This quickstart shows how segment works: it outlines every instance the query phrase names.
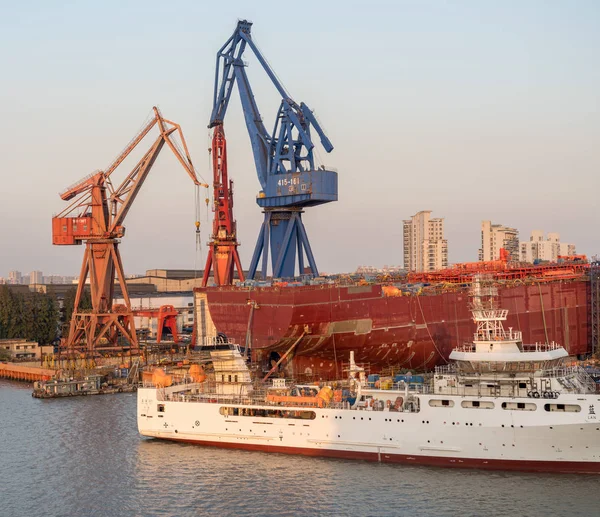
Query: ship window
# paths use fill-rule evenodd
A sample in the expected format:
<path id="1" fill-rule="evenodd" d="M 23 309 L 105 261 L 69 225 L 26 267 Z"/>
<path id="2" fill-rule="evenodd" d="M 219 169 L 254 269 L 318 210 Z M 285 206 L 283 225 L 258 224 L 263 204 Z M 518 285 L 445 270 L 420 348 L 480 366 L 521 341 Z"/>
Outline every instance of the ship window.
<path id="1" fill-rule="evenodd" d="M 228 375 L 228 382 L 230 382 L 230 384 L 232 380 L 232 376 L 230 375 Z"/>
<path id="2" fill-rule="evenodd" d="M 234 378 L 234 382 L 236 382 L 237 384 L 238 380 L 238 375 L 235 375 Z"/>
<path id="3" fill-rule="evenodd" d="M 164 413 L 165 411 L 165 405 L 163 404 L 158 404 L 157 407 L 157 411 L 160 413 Z"/>
<path id="4" fill-rule="evenodd" d="M 527 386 L 528 385 L 524 382 L 520 382 L 518 386 L 519 386 L 519 388 L 525 389 Z"/>
<path id="5" fill-rule="evenodd" d="M 536 404 L 532 403 L 512 402 L 502 402 L 502 409 L 507 410 L 512 410 L 531 411 L 535 411 L 537 408 Z"/>
<path id="6" fill-rule="evenodd" d="M 462 402 L 461 405 L 464 408 L 487 409 L 493 409 L 495 406 L 493 402 L 489 401 L 488 401 L 467 400 Z"/>
<path id="7" fill-rule="evenodd" d="M 261 408 L 244 408 L 222 407 L 219 410 L 220 414 L 225 416 L 233 414 L 244 417 L 247 416 L 255 418 L 281 418 L 298 419 L 313 420 L 317 417 L 315 411 L 297 410 L 263 409 Z"/>
<path id="8" fill-rule="evenodd" d="M 545 404 L 544 407 L 545 410 L 551 412 L 581 412 L 581 406 L 573 404 Z"/>
<path id="9" fill-rule="evenodd" d="M 453 407 L 454 405 L 454 401 L 445 399 L 430 399 L 428 404 L 432 407 Z"/>

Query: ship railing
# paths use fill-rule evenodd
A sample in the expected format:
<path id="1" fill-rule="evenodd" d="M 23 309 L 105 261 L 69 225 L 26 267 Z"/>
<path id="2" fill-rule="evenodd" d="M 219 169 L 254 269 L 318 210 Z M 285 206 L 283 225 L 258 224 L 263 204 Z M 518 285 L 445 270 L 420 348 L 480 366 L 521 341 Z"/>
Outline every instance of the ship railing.
<path id="1" fill-rule="evenodd" d="M 198 348 L 207 347 L 213 347 L 217 345 L 226 344 L 232 345 L 236 344 L 235 340 L 231 338 L 224 338 L 221 336 L 202 336 L 200 341 L 197 346 Z"/>
<path id="2" fill-rule="evenodd" d="M 522 344 L 522 352 L 544 352 L 556 350 L 563 348 L 559 343 L 553 341 L 549 343 Z"/>
<path id="3" fill-rule="evenodd" d="M 227 405 L 238 404 L 246 406 L 270 406 L 277 407 L 280 403 L 268 401 L 267 396 L 269 390 L 262 387 L 256 387 L 251 391 L 244 390 L 249 385 L 240 385 L 240 393 L 224 393 L 219 390 L 219 383 L 215 382 L 196 383 L 192 382 L 181 382 L 168 387 L 156 386 L 152 383 L 147 381 L 142 384 L 146 387 L 157 387 L 157 401 L 162 402 L 166 401 L 179 402 L 207 402 Z M 433 387 L 428 383 L 420 383 L 410 384 L 396 383 L 392 389 L 383 391 L 389 393 L 396 393 L 401 397 L 407 392 L 412 395 L 433 393 Z M 321 406 L 328 409 L 350 409 L 351 405 L 348 400 L 332 401 Z M 309 404 L 300 402 L 296 403 L 290 401 L 284 405 L 300 408 L 317 407 L 317 404 Z M 372 407 L 368 410 L 385 410 L 386 408 Z M 365 410 L 368 408 L 359 406 L 355 409 Z"/>
<path id="4" fill-rule="evenodd" d="M 451 364 L 437 366 L 435 369 L 435 374 L 438 375 L 455 375 L 457 371 L 456 365 L 453 363 L 449 363 Z"/>
<path id="5" fill-rule="evenodd" d="M 554 378 L 563 379 L 562 385 L 566 387 L 569 391 L 580 392 L 596 392 L 596 384 L 594 380 L 585 370 L 579 366 L 567 366 L 567 367 L 547 369 L 542 372 L 542 377 L 547 377 Z M 576 383 L 572 382 L 576 379 Z"/>
<path id="6" fill-rule="evenodd" d="M 448 395 L 466 397 L 464 396 L 477 397 L 488 397 L 509 396 L 514 398 L 518 398 L 518 395 L 500 391 L 500 393 L 496 387 L 490 387 L 479 385 L 473 387 L 457 386 L 446 386 L 431 393 L 437 395 Z"/>
<path id="7" fill-rule="evenodd" d="M 431 392 L 430 383 L 428 382 L 409 382 L 402 381 L 395 383 L 393 383 L 392 387 L 388 389 L 384 388 L 375 388 L 384 392 L 398 392 L 399 396 L 407 391 L 412 394 L 427 394 Z M 372 387 L 368 387 L 368 389 L 373 389 Z"/>
<path id="8" fill-rule="evenodd" d="M 471 353 L 476 351 L 476 349 L 475 345 L 471 344 L 465 344 L 454 347 L 454 351 Z"/>
<path id="9" fill-rule="evenodd" d="M 476 332 L 473 335 L 473 341 L 477 342 L 484 341 L 497 341 L 501 340 L 508 341 L 522 341 L 522 331 L 513 330 L 512 328 L 508 330 L 501 330 L 495 329 L 494 331 L 486 332 L 485 330 Z"/>
<path id="10" fill-rule="evenodd" d="M 416 384 L 409 384 L 409 390 L 408 388 L 409 393 L 414 394 L 428 394 L 433 392 L 432 387 L 429 383 L 420 383 Z M 402 387 L 398 390 L 401 391 Z"/>
<path id="11" fill-rule="evenodd" d="M 596 393 L 597 389 L 596 383 L 594 379 L 584 368 L 577 366 L 576 369 L 576 375 L 577 379 L 587 392 Z"/>
<path id="12" fill-rule="evenodd" d="M 521 352 L 525 353 L 538 352 L 545 352 L 558 350 L 563 348 L 561 344 L 554 342 L 546 343 L 523 344 L 521 347 Z M 460 352 L 466 352 L 471 353 L 476 351 L 476 345 L 471 343 L 467 343 L 465 344 L 456 346 L 453 350 Z M 505 338 L 498 338 L 498 340 L 505 340 L 520 341 L 520 339 L 515 338 L 516 332 L 508 333 L 507 331 L 506 336 L 512 336 Z M 475 340 L 494 343 L 495 339 L 494 338 L 488 339 L 483 339 L 476 337 L 479 335 L 475 334 Z"/>

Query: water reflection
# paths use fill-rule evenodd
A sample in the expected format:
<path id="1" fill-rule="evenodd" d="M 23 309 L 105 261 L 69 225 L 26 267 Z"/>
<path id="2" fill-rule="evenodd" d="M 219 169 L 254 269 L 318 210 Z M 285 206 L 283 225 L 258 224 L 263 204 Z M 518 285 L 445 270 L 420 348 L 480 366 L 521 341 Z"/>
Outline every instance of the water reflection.
<path id="1" fill-rule="evenodd" d="M 414 467 L 209 448 L 142 438 L 137 433 L 135 417 L 135 395 L 128 394 L 52 400 L 33 400 L 29 386 L 0 381 L 0 475 L 3 480 L 0 515 L 89 516 L 130 515 L 134 516 L 255 515 L 302 516 L 323 515 L 350 516 L 425 515 L 429 516 L 530 515 L 596 515 L 595 491 L 600 481 L 596 476 L 517 474 Z"/>

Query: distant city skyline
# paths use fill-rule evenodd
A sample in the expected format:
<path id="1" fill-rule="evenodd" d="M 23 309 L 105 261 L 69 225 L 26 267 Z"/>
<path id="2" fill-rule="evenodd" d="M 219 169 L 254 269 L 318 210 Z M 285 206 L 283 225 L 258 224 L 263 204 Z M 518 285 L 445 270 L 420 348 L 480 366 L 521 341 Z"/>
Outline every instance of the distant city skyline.
<path id="1" fill-rule="evenodd" d="M 600 224 L 597 202 L 600 162 L 600 71 L 596 65 L 600 42 L 600 2 L 438 2 L 397 0 L 342 4 L 305 0 L 303 10 L 315 13 L 308 23 L 281 24 L 280 3 L 233 0 L 224 5 L 183 0 L 174 7 L 158 0 L 119 2 L 57 4 L 37 1 L 5 4 L 0 22 L 0 43 L 10 51 L 0 55 L 0 65 L 7 79 L 0 84 L 4 123 L 0 129 L 5 187 L 0 208 L 0 271 L 42 269 L 66 276 L 80 273 L 83 247 L 52 246 L 50 219 L 68 205 L 56 194 L 97 168 L 105 168 L 138 131 L 154 104 L 183 128 L 198 174 L 211 183 L 207 128 L 212 102 L 216 52 L 230 36 L 239 17 L 253 20 L 253 38 L 296 102 L 304 101 L 315 111 L 335 148 L 331 155 L 317 150 L 317 162 L 339 170 L 339 201 L 307 209 L 303 218 L 319 270 L 332 272 L 351 271 L 361 264 L 380 265 L 403 262 L 402 220 L 425 207 L 445 218 L 445 237 L 449 243 L 448 263 L 477 260 L 481 220 L 499 221 L 528 235 L 537 228 L 551 228 L 589 257 L 600 252 L 597 236 L 588 230 Z M 161 267 L 192 269 L 204 265 L 212 213 L 206 210 L 201 192 L 201 248 L 196 248 L 194 187 L 173 156 L 163 153 L 127 217 L 121 250 L 126 273 Z M 260 188 L 237 90 L 225 121 L 230 176 L 235 183 L 235 208 L 242 266 L 248 268 L 263 216 L 255 201 Z M 247 73 L 264 120 L 272 120 L 281 100 L 249 53 Z"/>
<path id="2" fill-rule="evenodd" d="M 474 258 L 466 261 L 498 260 L 500 253 L 500 248 L 504 248 L 511 253 L 511 260 L 532 263 L 539 260 L 552 262 L 558 260 L 558 256 L 574 255 L 578 253 L 577 243 L 560 242 L 560 234 L 549 231 L 546 238 L 542 230 L 532 230 L 528 241 L 519 238 L 520 233 L 518 228 L 511 228 L 485 219 L 481 222 L 480 238 L 481 244 L 479 249 L 473 250 L 471 254 Z M 432 244 L 431 250 L 439 250 L 440 254 L 439 261 L 433 261 L 430 270 L 441 269 L 459 262 L 446 262 L 442 260 L 442 251 L 446 255 L 450 246 L 444 236 L 444 217 L 434 218 L 429 217 L 431 211 L 423 210 L 413 216 L 411 220 L 404 220 L 404 236 L 408 227 L 412 231 L 415 221 L 426 220 L 434 223 L 432 229 L 438 241 Z M 44 275 L 43 271 L 35 270 L 29 273 L 25 273 L 19 270 L 11 270 L 6 277 L 0 276 L 0 284 L 6 283 L 10 284 L 12 280 L 21 279 L 16 284 L 37 283 L 30 280 L 34 274 L 38 278 L 44 278 L 41 283 L 48 284 L 74 283 L 79 275 Z M 407 252 L 410 247 L 405 244 L 403 235 L 402 243 L 404 251 L 404 262 L 400 260 L 380 265 L 358 263 L 352 268 L 346 271 L 327 271 L 327 274 L 359 272 L 358 273 L 393 272 L 412 269 L 406 262 Z M 148 270 L 125 274 L 127 278 L 134 278 L 144 276 Z M 157 266 L 147 269 L 154 270 L 163 266 Z M 415 271 L 424 269 L 412 268 Z"/>

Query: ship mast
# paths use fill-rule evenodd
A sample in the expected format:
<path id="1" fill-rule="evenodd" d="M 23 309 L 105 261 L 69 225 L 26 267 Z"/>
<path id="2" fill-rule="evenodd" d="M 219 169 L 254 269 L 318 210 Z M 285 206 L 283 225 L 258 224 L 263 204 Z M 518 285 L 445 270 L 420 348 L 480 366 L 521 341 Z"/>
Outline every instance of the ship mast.
<path id="1" fill-rule="evenodd" d="M 485 275 L 479 274 L 474 276 L 471 294 L 471 302 L 470 306 L 473 319 L 476 325 L 476 331 L 474 337 L 475 343 L 495 341 L 522 341 L 522 333 L 519 331 L 513 331 L 511 327 L 507 333 L 504 328 L 503 322 L 507 320 L 508 310 L 499 308 L 497 303 L 498 291 L 493 282 L 491 275 Z"/>

